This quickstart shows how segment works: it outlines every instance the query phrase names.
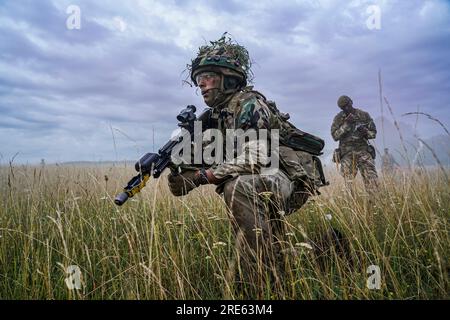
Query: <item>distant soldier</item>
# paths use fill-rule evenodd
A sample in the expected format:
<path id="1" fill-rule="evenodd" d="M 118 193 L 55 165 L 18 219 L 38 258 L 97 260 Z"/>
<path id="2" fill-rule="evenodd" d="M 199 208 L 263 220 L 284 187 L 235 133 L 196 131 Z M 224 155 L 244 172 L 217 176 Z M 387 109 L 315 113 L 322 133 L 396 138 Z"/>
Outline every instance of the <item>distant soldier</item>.
<path id="1" fill-rule="evenodd" d="M 368 139 L 375 139 L 377 133 L 375 124 L 368 113 L 359 109 L 353 107 L 353 103 L 350 97 L 344 95 L 338 98 L 337 105 L 343 110 L 336 115 L 333 121 L 331 129 L 331 133 L 334 140 L 339 142 L 339 147 L 335 152 L 334 160 L 342 165 L 340 170 L 346 181 L 350 187 L 359 169 L 360 171 L 367 191 L 373 191 L 377 186 L 377 174 L 375 166 L 375 148 L 369 144 Z"/>
<path id="2" fill-rule="evenodd" d="M 399 167 L 399 165 L 394 158 L 389 152 L 389 150 L 390 149 L 386 148 L 384 149 L 384 153 L 382 157 L 382 171 L 383 175 L 389 175 L 394 173 L 394 171 L 395 167 Z"/>

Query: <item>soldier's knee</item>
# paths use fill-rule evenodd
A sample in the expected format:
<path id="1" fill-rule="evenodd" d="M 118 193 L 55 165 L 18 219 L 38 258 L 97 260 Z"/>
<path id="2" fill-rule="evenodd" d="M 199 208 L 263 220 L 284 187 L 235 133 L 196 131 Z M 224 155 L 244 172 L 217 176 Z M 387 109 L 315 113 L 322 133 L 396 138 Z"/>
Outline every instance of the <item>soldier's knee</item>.
<path id="1" fill-rule="evenodd" d="M 224 197 L 224 199 L 227 205 L 230 205 L 232 200 L 234 190 L 235 182 L 236 184 L 236 179 L 233 179 L 233 180 L 226 182 L 223 189 Z"/>
<path id="2" fill-rule="evenodd" d="M 252 198 L 256 191 L 255 184 L 253 180 L 252 176 L 238 176 L 237 178 L 230 181 L 225 184 L 224 189 L 224 198 L 226 203 L 230 205 L 236 197 L 243 198 Z"/>
<path id="3" fill-rule="evenodd" d="M 236 193 L 242 193 L 242 192 L 244 188 L 244 184 L 241 178 L 241 176 L 238 177 L 230 181 L 225 184 L 223 192 L 224 192 L 224 197 L 227 204 L 230 204 L 233 200 Z"/>

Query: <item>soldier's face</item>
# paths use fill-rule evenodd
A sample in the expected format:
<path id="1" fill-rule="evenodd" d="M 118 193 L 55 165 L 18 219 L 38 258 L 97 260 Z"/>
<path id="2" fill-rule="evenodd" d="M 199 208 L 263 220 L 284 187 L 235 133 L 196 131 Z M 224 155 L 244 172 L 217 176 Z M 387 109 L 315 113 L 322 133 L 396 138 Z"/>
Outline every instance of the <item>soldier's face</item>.
<path id="1" fill-rule="evenodd" d="M 351 112 L 353 109 L 351 105 L 349 104 L 346 105 L 340 108 L 347 114 L 351 113 Z"/>
<path id="2" fill-rule="evenodd" d="M 212 72 L 203 72 L 196 76 L 196 80 L 198 85 L 201 90 L 201 93 L 203 97 L 205 104 L 212 107 L 219 93 L 220 86 L 220 82 L 221 78 L 219 74 Z"/>

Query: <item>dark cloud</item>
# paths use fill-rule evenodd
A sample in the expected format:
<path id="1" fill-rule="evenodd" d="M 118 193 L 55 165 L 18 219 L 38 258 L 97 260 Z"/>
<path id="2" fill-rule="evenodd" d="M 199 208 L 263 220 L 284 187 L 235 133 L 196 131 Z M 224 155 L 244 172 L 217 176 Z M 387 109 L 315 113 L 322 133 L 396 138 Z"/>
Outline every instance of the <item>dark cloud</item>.
<path id="1" fill-rule="evenodd" d="M 11 1 L 0 4 L 0 140 L 3 157 L 9 157 L 22 150 L 20 161 L 39 161 L 42 157 L 52 161 L 135 158 L 152 144 L 154 131 L 156 148 L 165 141 L 176 126 L 175 115 L 186 104 L 195 104 L 201 108 L 202 101 L 195 89 L 181 83 L 187 76 L 181 73 L 196 53 L 197 47 L 227 31 L 240 43 L 247 47 L 254 60 L 255 86 L 269 98 L 276 100 L 280 108 L 291 114 L 293 122 L 303 129 L 325 137 L 329 151 L 335 147 L 328 129 L 337 110 L 336 101 L 338 96 L 345 93 L 352 96 L 356 104 L 370 112 L 374 118 L 381 116 L 378 92 L 378 69 L 382 70 L 384 94 L 388 97 L 396 117 L 406 112 L 419 110 L 432 114 L 448 125 L 450 97 L 450 41 L 449 4 L 444 1 L 352 1 L 344 5 L 339 1 L 309 1 L 296 2 L 178 1 L 167 3 L 127 3 L 78 1 L 82 16 L 82 29 L 69 31 L 66 27 L 68 1 Z M 380 3 L 382 17 L 380 30 L 369 30 L 366 25 L 367 6 Z M 434 135 L 440 130 L 431 122 L 422 121 L 418 127 L 424 134 Z M 118 142 L 114 151 L 113 133 Z M 389 117 L 389 111 L 385 108 L 384 115 Z M 403 118 L 405 122 L 416 120 Z"/>

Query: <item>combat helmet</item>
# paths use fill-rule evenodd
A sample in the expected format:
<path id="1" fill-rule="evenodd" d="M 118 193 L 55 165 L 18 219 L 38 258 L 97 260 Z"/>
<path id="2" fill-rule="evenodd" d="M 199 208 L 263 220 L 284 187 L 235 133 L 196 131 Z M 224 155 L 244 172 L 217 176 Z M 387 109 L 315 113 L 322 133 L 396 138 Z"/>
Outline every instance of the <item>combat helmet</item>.
<path id="1" fill-rule="evenodd" d="M 207 71 L 212 71 L 223 75 L 224 80 L 223 87 L 223 91 L 228 91 L 229 87 L 238 88 L 246 87 L 248 81 L 252 81 L 251 63 L 248 52 L 245 47 L 242 46 L 233 41 L 225 32 L 219 40 L 215 41 L 210 41 L 210 45 L 205 45 L 200 47 L 196 58 L 192 60 L 190 65 L 188 65 L 191 80 L 197 87 L 196 77 L 200 72 Z"/>
<path id="2" fill-rule="evenodd" d="M 348 105 L 352 106 L 353 102 L 350 97 L 346 96 L 347 95 L 344 95 L 340 96 L 337 102 L 337 104 L 340 108 L 344 107 Z"/>

